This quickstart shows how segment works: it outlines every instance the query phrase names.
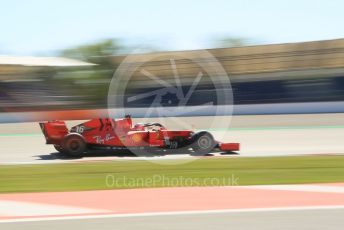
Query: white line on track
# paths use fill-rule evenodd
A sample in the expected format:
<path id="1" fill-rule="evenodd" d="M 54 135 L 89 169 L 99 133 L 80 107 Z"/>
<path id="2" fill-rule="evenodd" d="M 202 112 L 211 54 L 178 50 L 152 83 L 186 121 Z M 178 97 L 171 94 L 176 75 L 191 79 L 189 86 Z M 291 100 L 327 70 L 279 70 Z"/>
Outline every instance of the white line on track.
<path id="1" fill-rule="evenodd" d="M 3 223 L 26 222 L 42 221 L 65 220 L 69 220 L 92 219 L 110 218 L 141 217 L 159 216 L 180 215 L 195 215 L 208 214 L 231 213 L 238 213 L 259 212 L 263 212 L 286 211 L 296 211 L 319 210 L 325 210 L 344 209 L 344 205 L 340 205 L 336 206 L 305 206 L 285 207 L 263 208 L 256 208 L 234 209 L 212 210 L 181 211 L 167 212 L 157 212 L 137 213 L 119 214 L 91 215 L 73 216 L 51 217 L 43 218 L 45 217 L 32 218 L 10 219 L 4 220 L 0 220 L 0 224 Z"/>
<path id="2" fill-rule="evenodd" d="M 10 201 L 4 200 L 0 200 L 0 216 L 4 215 L 8 217 L 23 216 L 37 216 L 60 215 L 65 215 L 78 214 L 76 215 L 85 214 L 89 214 L 94 213 L 92 214 L 108 212 L 110 211 L 106 210 L 100 210 L 88 208 L 84 208 L 71 206 L 58 205 L 44 204 L 29 202 Z"/>
<path id="3" fill-rule="evenodd" d="M 301 185 L 261 185 L 249 186 L 245 186 L 245 188 L 251 189 L 255 189 L 274 190 L 293 191 L 308 192 L 312 192 L 331 193 L 344 193 L 344 186 L 340 186 L 322 185 L 303 185 L 299 184 Z"/>

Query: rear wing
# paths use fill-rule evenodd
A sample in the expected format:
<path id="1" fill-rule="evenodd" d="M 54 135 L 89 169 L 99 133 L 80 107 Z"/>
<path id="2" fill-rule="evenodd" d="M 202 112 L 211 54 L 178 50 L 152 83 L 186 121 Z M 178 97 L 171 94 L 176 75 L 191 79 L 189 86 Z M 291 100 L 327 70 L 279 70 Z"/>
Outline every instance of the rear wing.
<path id="1" fill-rule="evenodd" d="M 47 122 L 40 122 L 39 124 L 43 133 L 45 137 L 46 141 L 47 144 L 51 144 L 60 145 L 65 135 L 67 135 L 69 132 L 65 122 L 61 121 L 51 121 Z"/>

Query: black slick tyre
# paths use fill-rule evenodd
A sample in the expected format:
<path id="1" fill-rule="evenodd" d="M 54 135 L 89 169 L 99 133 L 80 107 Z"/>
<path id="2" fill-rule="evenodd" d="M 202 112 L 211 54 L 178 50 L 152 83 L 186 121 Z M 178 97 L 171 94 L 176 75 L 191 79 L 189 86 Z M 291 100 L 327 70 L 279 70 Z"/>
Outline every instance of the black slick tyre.
<path id="1" fill-rule="evenodd" d="M 216 141 L 215 141 L 213 136 L 208 132 L 204 131 L 200 131 L 202 132 L 195 133 L 192 138 L 192 148 L 194 151 L 196 155 L 205 155 L 212 151 L 215 147 L 216 145 Z"/>
<path id="2" fill-rule="evenodd" d="M 71 157 L 82 157 L 84 154 L 86 150 L 86 143 L 84 139 L 80 134 L 76 133 L 71 133 L 67 135 L 66 135 L 63 140 L 62 143 L 61 148 L 62 146 L 62 152 L 67 155 Z"/>

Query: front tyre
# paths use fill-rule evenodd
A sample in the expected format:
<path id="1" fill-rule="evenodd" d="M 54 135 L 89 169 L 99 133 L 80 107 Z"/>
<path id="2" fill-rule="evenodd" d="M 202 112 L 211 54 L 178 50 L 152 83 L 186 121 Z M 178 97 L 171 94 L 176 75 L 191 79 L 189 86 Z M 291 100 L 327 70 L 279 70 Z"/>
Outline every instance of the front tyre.
<path id="1" fill-rule="evenodd" d="M 210 133 L 205 131 L 201 131 L 193 135 L 192 140 L 192 148 L 198 156 L 199 155 L 204 155 L 210 152 L 215 148 L 216 144 L 216 142 L 213 137 Z"/>
<path id="2" fill-rule="evenodd" d="M 83 156 L 85 151 L 86 151 L 86 143 L 84 139 L 80 134 L 76 133 L 70 133 L 63 138 L 62 145 L 63 153 L 67 154 L 68 156 L 75 157 L 81 157 Z"/>

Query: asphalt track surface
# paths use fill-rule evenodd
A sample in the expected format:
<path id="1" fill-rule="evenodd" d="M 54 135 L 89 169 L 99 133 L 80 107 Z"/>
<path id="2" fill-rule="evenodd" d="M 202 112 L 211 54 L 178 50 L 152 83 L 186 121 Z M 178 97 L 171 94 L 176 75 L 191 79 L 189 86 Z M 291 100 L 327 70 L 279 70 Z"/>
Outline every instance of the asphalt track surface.
<path id="1" fill-rule="evenodd" d="M 183 207 L 174 213 L 153 213 L 145 212 L 137 215 L 111 216 L 97 218 L 84 216 L 58 219 L 37 219 L 33 221 L 0 221 L 0 229 L 52 229 L 83 229 L 87 230 L 100 229 L 186 229 L 190 230 L 197 229 L 308 229 L 316 230 L 331 229 L 343 229 L 344 223 L 344 190 L 338 187 L 335 191 L 318 188 L 290 188 L 288 193 L 282 189 L 281 193 L 272 194 L 268 191 L 255 200 L 264 206 L 252 207 L 253 201 L 249 201 L 261 193 L 255 190 L 251 190 L 251 195 L 245 195 L 242 191 L 237 194 L 237 198 L 233 198 L 233 194 L 223 193 L 230 197 L 217 202 L 213 202 L 214 197 L 219 197 L 219 192 L 199 192 L 191 197 L 214 195 L 213 198 L 202 199 L 208 207 L 200 212 L 183 212 Z M 213 128 L 212 133 L 222 141 L 241 142 L 241 149 L 239 157 L 260 156 L 274 156 L 308 154 L 344 154 L 344 114 L 306 114 L 304 115 L 279 115 L 237 116 L 233 117 L 230 131 L 223 130 L 221 126 Z M 18 124 L 0 124 L 0 163 L 56 163 L 70 161 L 63 158 L 50 146 L 44 144 L 44 138 L 37 123 L 22 123 Z M 47 214 L 48 207 L 52 213 L 60 211 L 81 212 L 80 207 L 86 206 L 92 199 L 88 198 L 79 205 L 63 207 L 59 206 L 39 205 L 13 200 L 1 196 L 0 210 L 15 212 L 16 205 L 20 213 L 27 211 Z M 128 156 L 124 157 L 105 154 L 99 156 L 95 155 L 84 158 L 80 161 L 99 160 L 147 159 L 143 157 Z M 209 118 L 204 117 L 182 119 L 196 129 L 201 129 L 208 122 Z M 173 158 L 187 158 L 192 156 L 185 154 L 153 157 L 157 160 Z M 103 196 L 91 196 L 97 205 L 102 202 L 106 204 L 112 203 Z M 115 211 L 130 206 L 125 200 L 120 204 L 118 199 L 114 204 Z M 145 201 L 157 200 L 164 196 L 162 191 L 153 198 L 139 199 Z M 239 209 L 228 210 L 222 208 L 232 208 L 234 202 L 242 200 Z M 48 202 L 66 201 L 66 196 L 58 195 L 61 199 L 47 199 Z M 183 200 L 182 205 L 188 204 L 193 208 L 198 207 L 196 203 Z M 284 202 L 281 209 L 281 203 L 268 205 L 268 199 L 273 199 L 277 202 Z M 225 199 L 228 203 L 228 207 L 212 207 L 211 205 L 223 205 Z M 175 127 L 170 122 L 166 121 L 168 127 Z M 136 195 L 127 199 L 131 200 L 140 196 Z M 172 196 L 168 195 L 166 200 L 170 201 Z M 118 197 L 121 201 L 123 196 L 113 196 L 108 197 Z M 163 207 L 171 208 L 170 204 Z M 78 199 L 72 198 L 73 203 Z M 74 121 L 69 125 L 78 123 Z M 151 203 L 146 207 L 152 207 Z M 12 208 L 6 208 L 8 204 Z"/>
<path id="2" fill-rule="evenodd" d="M 237 116 L 232 117 L 232 121 L 229 129 L 221 127 L 221 124 L 211 127 L 211 131 L 219 141 L 238 142 L 242 145 L 238 156 L 246 157 L 253 156 L 274 156 L 308 154 L 340 154 L 344 153 L 344 114 L 304 114 L 302 115 L 279 115 Z M 45 145 L 45 141 L 43 136 L 37 123 L 14 123 L 12 124 L 0 124 L 0 163 L 4 164 L 29 163 L 54 163 L 70 161 L 57 153 L 51 145 Z M 184 124 L 190 125 L 190 128 L 204 129 L 211 118 L 207 117 L 188 117 L 184 118 L 177 118 L 183 123 L 173 120 L 168 120 L 160 121 L 170 128 L 186 128 Z M 145 157 L 140 157 L 121 155 L 121 153 L 110 154 L 95 153 L 97 154 L 91 154 L 80 160 L 76 161 L 130 159 L 145 159 Z M 188 154 L 173 155 L 150 157 L 150 160 L 172 159 L 179 158 L 186 158 L 193 157 Z M 67 122 L 69 126 L 79 123 L 79 121 Z M 214 156 L 220 155 L 217 152 Z"/>
<path id="3" fill-rule="evenodd" d="M 1 229 L 22 230 L 20 229 L 33 230 L 44 230 L 49 229 L 53 230 L 68 229 L 75 229 L 92 230 L 97 229 L 108 230 L 119 229 L 132 230 L 143 229 L 166 230 L 184 229 L 189 230 L 211 229 L 216 230 L 230 229 L 243 230 L 259 229 L 270 230 L 286 230 L 303 229 L 322 230 L 326 229 L 337 230 L 342 230 L 344 225 L 343 215 L 344 209 L 338 209 L 318 210 L 299 210 L 277 211 L 262 212 L 232 213 L 197 214 L 181 215 L 156 216 L 140 217 L 129 217 L 115 218 L 93 219 L 71 220 L 56 220 L 35 222 L 15 223 L 0 224 Z"/>

